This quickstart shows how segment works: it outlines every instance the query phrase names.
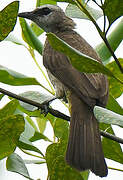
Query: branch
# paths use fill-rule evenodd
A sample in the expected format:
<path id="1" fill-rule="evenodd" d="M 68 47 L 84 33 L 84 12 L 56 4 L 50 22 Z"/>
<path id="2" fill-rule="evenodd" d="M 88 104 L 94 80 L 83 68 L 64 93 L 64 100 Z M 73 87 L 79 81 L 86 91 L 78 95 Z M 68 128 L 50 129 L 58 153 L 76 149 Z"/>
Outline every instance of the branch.
<path id="1" fill-rule="evenodd" d="M 31 105 L 35 106 L 40 109 L 45 111 L 46 110 L 45 108 L 45 104 L 46 106 L 48 102 L 44 102 L 41 104 L 32 100 L 25 98 L 21 96 L 15 94 L 11 92 L 4 89 L 0 88 L 0 92 L 4 94 L 4 95 L 8 95 L 9 96 L 25 103 L 27 103 Z M 70 117 L 60 112 L 49 107 L 48 109 L 48 113 L 49 113 L 56 117 L 61 118 L 67 121 L 70 121 Z M 120 138 L 108 133 L 101 130 L 100 129 L 100 134 L 105 137 L 117 142 L 123 144 L 123 139 Z"/>
<path id="2" fill-rule="evenodd" d="M 107 32 L 102 32 L 102 31 L 98 25 L 93 17 L 86 8 L 79 0 L 75 0 L 76 4 L 80 9 L 80 10 L 84 12 L 93 23 L 95 26 L 97 30 L 100 35 L 101 39 L 102 38 L 110 52 L 119 68 L 121 72 L 122 74 L 123 72 L 123 68 L 117 58 L 115 54 L 114 53 L 114 52 L 111 47 L 106 37 Z M 104 20 L 104 26 L 105 24 L 105 18 Z M 102 1 L 101 2 L 102 4 Z M 105 14 L 104 15 L 105 17 Z M 105 30 L 105 27 L 104 28 Z"/>

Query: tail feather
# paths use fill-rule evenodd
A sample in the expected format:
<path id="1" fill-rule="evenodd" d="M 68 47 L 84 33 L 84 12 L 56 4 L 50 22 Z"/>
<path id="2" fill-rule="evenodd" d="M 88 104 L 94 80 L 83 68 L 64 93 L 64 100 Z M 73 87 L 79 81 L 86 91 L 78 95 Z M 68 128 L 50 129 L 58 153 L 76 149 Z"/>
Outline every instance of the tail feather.
<path id="1" fill-rule="evenodd" d="M 68 164 L 80 171 L 83 171 L 89 169 L 94 173 L 99 176 L 102 177 L 106 176 L 108 172 L 106 163 L 105 161 L 101 143 L 101 139 L 99 131 L 98 123 L 90 107 L 83 102 L 77 97 L 74 95 L 71 96 L 71 101 L 72 105 L 71 109 L 72 115 L 71 113 L 70 131 L 69 140 L 66 155 L 66 160 Z M 73 105 L 72 101 L 73 102 L 75 103 Z"/>

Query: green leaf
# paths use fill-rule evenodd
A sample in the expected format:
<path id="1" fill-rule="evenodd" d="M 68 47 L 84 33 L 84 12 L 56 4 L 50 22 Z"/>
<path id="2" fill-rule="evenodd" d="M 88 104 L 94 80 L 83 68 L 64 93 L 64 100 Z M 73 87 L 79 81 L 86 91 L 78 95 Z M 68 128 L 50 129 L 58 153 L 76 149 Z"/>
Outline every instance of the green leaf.
<path id="1" fill-rule="evenodd" d="M 47 147 L 46 154 L 46 161 L 48 169 L 49 175 L 52 174 L 52 169 L 55 158 L 61 155 L 63 155 L 63 157 L 66 151 L 66 145 L 64 145 L 60 143 L 54 143 L 52 144 Z"/>
<path id="2" fill-rule="evenodd" d="M 20 96 L 25 97 L 29 99 L 37 102 L 41 104 L 42 103 L 46 101 L 48 101 L 52 99 L 53 97 L 53 96 L 38 92 L 39 91 L 26 91 L 28 92 L 21 93 Z M 30 105 L 26 103 L 20 101 L 20 105 L 24 108 L 29 111 L 35 111 L 37 108 L 38 110 L 38 108 L 32 105 Z"/>
<path id="3" fill-rule="evenodd" d="M 36 125 L 32 119 L 30 118 L 32 117 L 26 116 L 26 119 L 30 125 L 34 128 L 35 131 L 38 131 L 38 129 Z"/>
<path id="4" fill-rule="evenodd" d="M 30 140 L 30 138 L 34 135 L 35 131 L 33 127 L 29 124 L 27 120 L 25 120 L 25 129 L 23 133 L 21 135 L 17 145 L 18 145 L 19 148 L 32 151 L 39 153 L 43 156 L 43 154 L 38 148 L 34 146 Z"/>
<path id="5" fill-rule="evenodd" d="M 60 179 L 69 180 L 77 179 L 78 180 L 84 180 L 81 175 L 77 170 L 73 169 L 68 165 L 65 163 L 64 156 L 58 156 L 58 158 L 57 156 L 53 162 L 52 171 L 50 178 L 52 180 L 56 180 Z"/>
<path id="6" fill-rule="evenodd" d="M 120 115 L 104 108 L 97 106 L 95 106 L 94 109 L 94 114 L 97 120 L 102 123 L 111 124 L 118 125 L 122 127 L 123 127 L 123 116 Z"/>
<path id="7" fill-rule="evenodd" d="M 110 94 L 109 93 L 108 103 L 106 107 L 108 109 L 112 111 L 121 115 L 123 115 L 123 109 L 115 99 L 116 98 L 112 98 L 114 97 Z"/>
<path id="8" fill-rule="evenodd" d="M 16 23 L 17 17 L 19 6 L 19 1 L 15 1 L 11 3 L 3 9 L 0 13 L 0 41 L 4 40 L 12 30 L 13 30 Z"/>
<path id="9" fill-rule="evenodd" d="M 43 164 L 47 162 L 40 160 L 24 160 L 25 164 Z"/>
<path id="10" fill-rule="evenodd" d="M 64 143 L 66 144 L 60 143 L 55 143 L 50 145 L 49 145 L 46 151 L 46 161 L 48 169 L 48 173 L 51 180 L 64 179 L 64 180 L 71 179 L 75 179 L 79 180 L 79 179 L 83 180 L 83 179 L 79 172 L 78 172 L 74 169 L 73 169 L 65 163 L 64 158 L 66 150 L 66 145 L 68 144 Z"/>
<path id="11" fill-rule="evenodd" d="M 4 118 L 8 116 L 13 115 L 16 110 L 16 109 L 18 105 L 18 101 L 17 100 L 13 100 L 11 101 L 1 109 L 0 110 L 0 119 Z"/>
<path id="12" fill-rule="evenodd" d="M 107 158 L 113 160 L 122 164 L 123 164 L 123 153 L 119 143 L 116 142 L 107 138 L 104 138 L 103 136 L 102 141 L 104 156 Z M 103 123 L 100 123 L 100 125 L 101 129 L 109 133 L 114 135 L 113 128 L 112 130 L 111 126 Z"/>
<path id="13" fill-rule="evenodd" d="M 13 172 L 17 173 L 31 180 L 32 180 L 29 175 L 28 171 L 23 160 L 18 154 L 14 153 L 12 154 L 7 158 L 6 165 L 7 170 Z"/>
<path id="14" fill-rule="evenodd" d="M 23 116 L 19 115 L 11 115 L 9 116 L 8 116 L 2 119 L 0 119 L 0 141 L 1 145 L 0 152 L 0 159 L 2 159 L 14 152 L 15 149 L 17 145 L 20 135 L 24 130 L 24 120 Z"/>
<path id="15" fill-rule="evenodd" d="M 0 94 L 0 99 L 1 101 L 4 96 L 4 94 Z"/>
<path id="16" fill-rule="evenodd" d="M 123 37 L 123 19 L 122 19 L 115 28 L 110 34 L 107 38 L 108 41 L 113 51 L 115 51 L 119 45 L 122 41 Z M 95 49 L 99 55 L 104 64 L 107 64 L 109 62 L 109 58 L 112 56 L 109 50 L 103 41 L 102 43 L 97 46 L 96 47 Z"/>
<path id="17" fill-rule="evenodd" d="M 109 21 L 109 25 L 110 25 L 117 19 L 122 16 L 123 16 L 123 1 L 121 0 L 105 0 L 104 3 L 104 5 L 102 7 L 105 13 L 105 14 L 107 17 Z"/>
<path id="18" fill-rule="evenodd" d="M 47 117 L 45 117 L 42 113 L 39 118 L 38 116 L 36 119 L 36 123 L 37 122 L 40 133 L 43 133 L 46 127 L 47 121 Z"/>
<path id="19" fill-rule="evenodd" d="M 0 82 L 11 85 L 16 86 L 31 85 L 40 85 L 40 84 L 35 78 L 31 78 L 24 75 L 15 71 L 9 69 L 5 67 L 0 65 Z"/>
<path id="20" fill-rule="evenodd" d="M 40 55 L 41 54 L 42 55 L 43 46 L 41 42 L 37 37 L 31 28 L 27 23 L 25 20 L 26 19 L 20 18 L 19 17 L 21 27 L 22 29 L 22 36 L 24 41 L 30 46 L 34 49 L 38 51 Z"/>
<path id="21" fill-rule="evenodd" d="M 70 4 L 69 4 L 66 9 L 65 11 L 66 15 L 72 18 L 75 18 L 86 19 L 90 20 L 86 14 L 79 9 L 76 5 Z M 96 20 L 102 16 L 103 16 L 103 12 L 92 8 L 90 6 L 86 5 L 86 8 L 88 11 L 92 16 L 95 20 Z"/>
<path id="22" fill-rule="evenodd" d="M 58 118 L 55 120 L 55 121 L 53 129 L 54 129 L 54 133 L 56 137 L 63 139 L 66 141 L 68 141 L 68 135 L 69 131 L 68 133 L 69 129 L 69 123 L 66 121 L 62 119 Z"/>
<path id="23" fill-rule="evenodd" d="M 120 83 L 115 79 L 111 77 L 107 78 L 109 79 L 109 90 L 112 95 L 113 95 L 113 97 L 117 98 L 122 95 L 123 91 L 123 84 Z M 107 65 L 106 67 L 111 71 L 112 71 L 114 75 L 118 77 L 118 78 L 123 80 L 123 73 L 121 73 L 121 72 L 115 61 L 112 62 L 108 64 Z M 120 63 L 123 68 L 123 59 L 118 59 L 118 60 Z"/>
<path id="24" fill-rule="evenodd" d="M 113 73 L 100 63 L 94 59 L 90 57 L 85 55 L 72 47 L 62 40 L 52 33 L 47 33 L 47 35 L 49 42 L 54 49 L 58 51 L 63 53 L 69 57 L 71 62 L 73 66 L 81 72 L 90 73 L 96 73 L 100 72 L 109 76 L 116 78 L 118 80 L 122 83 L 123 83 L 123 82 L 114 76 Z"/>
<path id="25" fill-rule="evenodd" d="M 39 132 L 35 132 L 34 136 L 30 138 L 30 141 L 33 142 L 38 140 L 42 140 L 40 139 L 47 141 L 52 142 L 50 139 L 41 133 Z"/>
<path id="26" fill-rule="evenodd" d="M 88 180 L 90 172 L 89 170 L 85 171 L 84 171 L 80 173 L 83 178 L 83 180 Z"/>
<path id="27" fill-rule="evenodd" d="M 37 0 L 37 2 L 36 7 L 46 4 L 52 4 L 56 5 L 57 2 L 65 2 L 73 4 L 74 4 L 76 3 L 72 0 Z"/>
<path id="28" fill-rule="evenodd" d="M 39 26 L 32 22 L 30 26 L 33 31 L 34 32 L 36 36 L 39 36 L 45 31 L 39 27 Z"/>
<path id="29" fill-rule="evenodd" d="M 3 41 L 9 41 L 18 45 L 21 45 L 25 47 L 25 46 L 21 40 L 17 38 L 14 34 L 9 34 L 8 38 L 7 36 L 6 39 Z"/>
<path id="30" fill-rule="evenodd" d="M 49 4 L 56 5 L 57 3 L 56 2 L 58 1 L 52 0 L 37 0 L 36 7 L 43 6 L 41 5 Z"/>

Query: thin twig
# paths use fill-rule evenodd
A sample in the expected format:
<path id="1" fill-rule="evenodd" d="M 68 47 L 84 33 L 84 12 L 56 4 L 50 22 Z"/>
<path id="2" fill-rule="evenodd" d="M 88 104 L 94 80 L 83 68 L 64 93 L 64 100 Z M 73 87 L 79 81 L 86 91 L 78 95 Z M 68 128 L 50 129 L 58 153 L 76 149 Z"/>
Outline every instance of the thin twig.
<path id="1" fill-rule="evenodd" d="M 4 94 L 5 95 L 7 95 L 21 101 L 37 107 L 38 108 L 45 111 L 45 107 L 44 106 L 46 102 L 41 104 L 37 102 L 31 100 L 15 94 L 4 89 L 0 88 L 0 92 Z M 70 117 L 60 112 L 49 107 L 48 109 L 48 113 L 49 113 L 56 117 L 61 118 L 67 121 L 70 121 Z M 101 130 L 100 133 L 101 135 L 105 137 L 115 141 L 119 143 L 123 144 L 123 139 L 120 138 L 108 133 Z"/>

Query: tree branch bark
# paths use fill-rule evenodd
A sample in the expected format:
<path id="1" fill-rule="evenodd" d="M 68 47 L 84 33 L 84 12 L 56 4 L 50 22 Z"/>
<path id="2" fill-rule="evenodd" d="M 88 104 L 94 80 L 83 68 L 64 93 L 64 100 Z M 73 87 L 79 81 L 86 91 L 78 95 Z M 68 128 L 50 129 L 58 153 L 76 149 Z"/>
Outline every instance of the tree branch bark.
<path id="1" fill-rule="evenodd" d="M 35 106 L 40 109 L 45 111 L 46 110 L 45 108 L 45 104 L 46 106 L 48 102 L 44 102 L 41 104 L 32 100 L 31 100 L 27 98 L 25 98 L 21 96 L 15 94 L 2 88 L 0 88 L 0 92 L 4 94 L 5 95 L 9 96 L 25 103 L 27 103 L 31 105 Z M 56 110 L 49 107 L 48 109 L 48 113 L 49 113 L 56 117 L 61 118 L 67 121 L 70 121 L 70 117 Z M 122 139 L 111 134 L 103 131 L 101 130 L 100 129 L 100 134 L 104 137 L 108 138 L 119 143 L 123 144 L 123 139 Z"/>

